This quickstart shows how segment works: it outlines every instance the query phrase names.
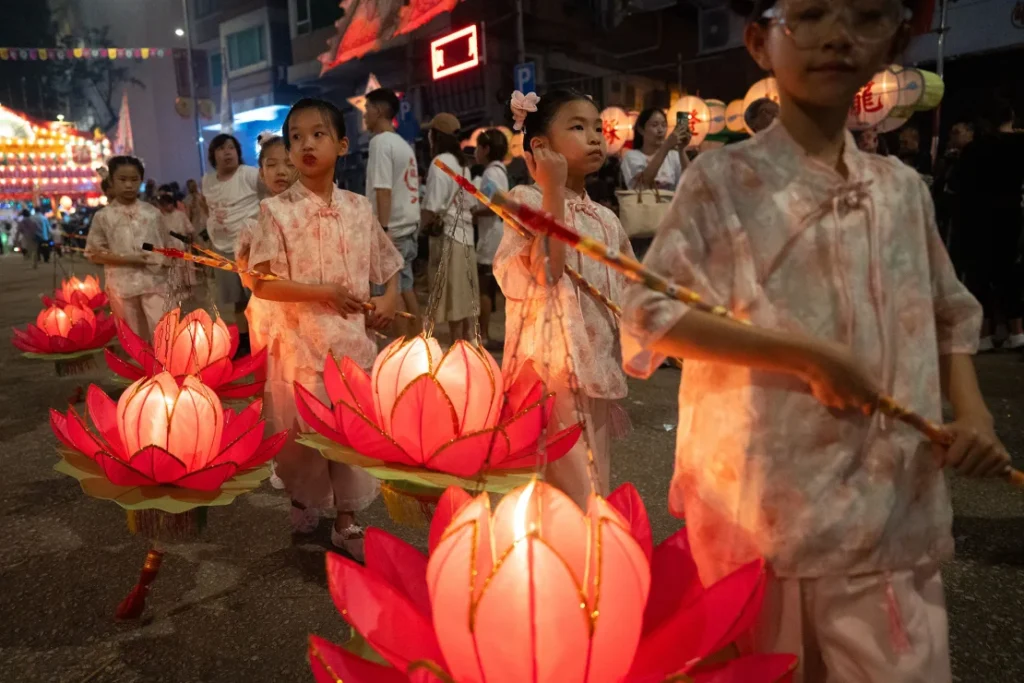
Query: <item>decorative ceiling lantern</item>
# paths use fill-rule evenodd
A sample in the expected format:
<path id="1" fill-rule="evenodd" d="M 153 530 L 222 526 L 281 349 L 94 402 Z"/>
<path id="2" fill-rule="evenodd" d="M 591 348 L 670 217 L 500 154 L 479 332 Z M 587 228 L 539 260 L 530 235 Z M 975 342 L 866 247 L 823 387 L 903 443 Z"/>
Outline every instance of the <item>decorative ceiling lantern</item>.
<path id="1" fill-rule="evenodd" d="M 850 130 L 859 131 L 875 127 L 887 118 L 900 97 L 900 90 L 897 78 L 888 68 L 874 75 L 855 95 L 848 114 L 847 126 Z"/>
<path id="2" fill-rule="evenodd" d="M 754 101 L 761 99 L 766 98 L 771 100 L 778 104 L 780 102 L 777 83 L 776 79 L 772 77 L 767 77 L 755 83 L 748 91 L 743 100 L 743 115 L 744 115 Z M 743 121 L 743 129 L 750 134 L 754 132 L 747 126 L 743 116 L 740 116 Z"/>
<path id="3" fill-rule="evenodd" d="M 221 399 L 250 398 L 263 392 L 265 376 L 266 349 L 234 360 L 239 341 L 237 327 L 226 325 L 220 317 L 214 319 L 204 310 L 198 309 L 181 318 L 180 309 L 176 308 L 163 316 L 157 325 L 154 334 L 155 347 L 150 345 L 121 321 L 117 321 L 117 334 L 122 347 L 134 363 L 127 362 L 108 349 L 105 353 L 107 363 L 113 373 L 133 381 L 166 371 L 180 380 L 187 375 L 197 375 L 207 387 L 215 391 Z M 255 382 L 245 383 L 238 381 L 252 374 L 258 376 Z"/>
<path id="4" fill-rule="evenodd" d="M 201 491 L 215 491 L 238 472 L 255 468 L 270 460 L 284 444 L 288 434 L 284 432 L 263 440 L 264 425 L 260 417 L 262 401 L 255 401 L 237 415 L 231 410 L 224 411 L 215 393 L 191 375 L 180 383 L 170 373 L 161 373 L 151 378 L 143 378 L 126 389 L 116 404 L 95 385 L 90 386 L 87 396 L 88 414 L 97 431 L 90 431 L 82 417 L 71 407 L 66 415 L 51 409 L 51 427 L 61 443 L 97 463 L 106 478 L 115 486 L 170 486 Z"/>
<path id="5" fill-rule="evenodd" d="M 720 100 L 714 99 L 704 100 L 710 111 L 711 119 L 709 135 L 714 135 L 719 133 L 726 127 L 726 104 Z"/>
<path id="6" fill-rule="evenodd" d="M 683 96 L 676 101 L 669 111 L 668 122 L 670 127 L 674 127 L 678 113 L 684 113 L 689 115 L 689 127 L 691 138 L 688 147 L 698 147 L 709 133 L 711 126 L 711 113 L 709 107 L 701 98 L 693 96 Z"/>
<path id="7" fill-rule="evenodd" d="M 938 74 L 914 68 L 904 68 L 893 64 L 889 69 L 895 75 L 899 89 L 899 97 L 896 105 L 885 119 L 877 127 L 880 133 L 892 132 L 905 124 L 915 112 L 934 108 L 941 102 L 944 92 L 944 83 Z"/>
<path id="8" fill-rule="evenodd" d="M 29 324 L 24 331 L 15 328 L 12 342 L 19 349 L 26 353 L 39 355 L 68 354 L 97 351 L 111 341 L 115 332 L 113 319 L 103 315 L 97 317 L 92 310 L 71 304 L 62 306 L 52 305 L 38 313 L 35 325 Z"/>
<path id="9" fill-rule="evenodd" d="M 607 107 L 601 113 L 602 131 L 607 147 L 607 155 L 617 155 L 624 147 L 628 139 L 630 128 L 629 116 L 626 111 L 618 107 Z"/>
<path id="10" fill-rule="evenodd" d="M 762 603 L 766 580 L 764 561 L 753 561 L 705 589 L 701 584 L 683 529 L 653 549 L 650 526 L 642 500 L 629 484 L 605 500 L 593 495 L 585 513 L 559 490 L 536 480 L 507 494 L 492 513 L 487 494 L 474 498 L 453 486 L 443 494 L 429 532 L 429 558 L 405 542 L 376 529 L 367 530 L 365 567 L 333 553 L 327 556 L 328 584 L 333 600 L 344 618 L 388 664 L 368 660 L 315 636 L 310 636 L 309 659 L 317 683 L 420 683 L 426 680 L 501 683 L 650 683 L 668 681 L 775 683 L 788 679 L 797 665 L 794 655 L 754 655 L 710 664 L 704 660 L 731 644 L 754 623 Z"/>
<path id="11" fill-rule="evenodd" d="M 95 310 L 108 305 L 108 300 L 97 278 L 92 275 L 87 275 L 83 281 L 74 275 L 62 281 L 60 290 L 55 291 L 55 302 L 59 305 L 72 304 L 78 306 Z"/>
<path id="12" fill-rule="evenodd" d="M 422 335 L 394 341 L 378 355 L 370 376 L 347 356 L 339 362 L 330 357 L 323 372 L 330 408 L 302 386 L 296 384 L 296 402 L 299 414 L 312 428 L 334 442 L 385 465 L 421 468 L 470 478 L 484 471 L 537 467 L 542 453 L 548 463 L 564 455 L 579 438 L 580 425 L 572 426 L 550 437 L 545 445 L 539 443 L 553 409 L 553 396 L 545 393 L 543 383 L 531 372 L 521 372 L 515 383 L 505 388 L 499 366 L 485 350 L 459 340 L 444 354 L 436 340 Z"/>
<path id="13" fill-rule="evenodd" d="M 727 105 L 726 112 L 726 127 L 730 132 L 741 133 L 746 130 L 745 126 L 744 117 L 745 109 L 743 100 L 733 100 Z"/>

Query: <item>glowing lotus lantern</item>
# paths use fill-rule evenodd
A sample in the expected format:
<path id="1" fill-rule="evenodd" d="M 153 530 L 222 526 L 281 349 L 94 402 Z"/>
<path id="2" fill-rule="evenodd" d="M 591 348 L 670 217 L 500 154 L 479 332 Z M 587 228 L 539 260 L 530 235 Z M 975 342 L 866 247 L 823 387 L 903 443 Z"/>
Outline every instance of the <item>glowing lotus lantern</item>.
<path id="1" fill-rule="evenodd" d="M 619 153 L 627 142 L 631 126 L 628 113 L 618 107 L 608 107 L 601 111 L 602 131 L 607 147 L 607 154 L 614 155 Z"/>
<path id="2" fill-rule="evenodd" d="M 367 534 L 365 567 L 331 553 L 327 559 L 329 588 L 338 609 L 353 628 L 391 667 L 371 662 L 311 635 L 309 655 L 315 678 L 322 683 L 405 683 L 432 681 L 507 683 L 659 683 L 685 675 L 700 683 L 735 681 L 769 683 L 785 680 L 796 666 L 792 655 L 756 655 L 694 670 L 709 656 L 723 649 L 751 626 L 760 608 L 765 584 L 764 562 L 754 561 L 706 589 L 700 583 L 682 530 L 654 549 L 644 505 L 632 487 L 621 488 L 606 501 L 594 496 L 585 513 L 560 491 L 540 482 L 533 482 L 506 495 L 492 514 L 487 495 L 473 499 L 457 488 L 445 492 L 431 526 L 429 558 L 402 541 L 372 528 Z"/>
<path id="3" fill-rule="evenodd" d="M 68 304 L 63 306 L 53 305 L 45 309 L 38 314 L 35 325 L 29 324 L 25 330 L 14 329 L 13 344 L 23 352 L 40 355 L 59 354 L 63 355 L 97 351 L 111 341 L 115 331 L 113 319 L 103 315 L 98 317 L 88 308 Z"/>
<path id="4" fill-rule="evenodd" d="M 535 467 L 539 463 L 538 444 L 553 410 L 553 400 L 536 376 L 524 371 L 513 385 L 506 388 L 498 365 L 490 354 L 464 341 L 458 341 L 445 353 L 435 339 L 421 335 L 409 340 L 395 340 L 378 355 L 370 376 L 350 359 L 328 359 L 324 373 L 325 388 L 332 407 L 325 406 L 311 392 L 296 384 L 296 401 L 299 414 L 315 431 L 369 458 L 386 463 L 449 473 L 461 477 L 470 477 L 484 470 Z M 548 463 L 564 455 L 579 437 L 580 428 L 577 424 L 552 436 L 542 450 Z"/>
<path id="5" fill-rule="evenodd" d="M 247 398 L 262 393 L 265 382 L 239 383 L 240 379 L 254 373 L 262 374 L 266 359 L 266 349 L 233 361 L 238 344 L 238 332 L 235 326 L 227 326 L 220 317 L 213 319 L 205 310 L 197 309 L 182 318 L 178 308 L 162 316 L 155 329 L 153 347 L 118 320 L 117 332 L 122 348 L 136 364 L 126 362 L 110 350 L 105 351 L 107 363 L 113 372 L 132 381 L 166 371 L 180 379 L 188 375 L 198 375 L 206 386 L 214 390 L 222 398 Z"/>
<path id="6" fill-rule="evenodd" d="M 709 99 L 705 101 L 710 111 L 711 118 L 709 135 L 713 135 L 722 131 L 726 125 L 726 104 L 720 100 L 714 99 Z"/>
<path id="7" fill-rule="evenodd" d="M 270 460 L 283 445 L 287 434 L 282 433 L 263 440 L 264 425 L 260 417 L 262 401 L 256 400 L 240 413 L 223 409 L 217 395 L 194 377 L 185 377 L 181 384 L 169 373 L 161 373 L 153 377 L 141 379 L 126 389 L 116 404 L 95 385 L 90 386 L 87 395 L 88 414 L 96 430 L 91 432 L 82 417 L 71 407 L 66 415 L 51 409 L 51 425 L 55 434 L 64 445 L 84 455 L 99 465 L 107 479 L 116 486 L 170 486 L 201 491 L 215 491 L 239 472 L 257 467 Z"/>
<path id="8" fill-rule="evenodd" d="M 726 128 L 731 132 L 740 133 L 746 131 L 744 117 L 745 110 L 743 100 L 733 100 L 726 106 Z"/>
<path id="9" fill-rule="evenodd" d="M 709 107 L 701 98 L 693 96 L 685 96 L 678 99 L 669 110 L 668 118 L 670 127 L 675 125 L 677 113 L 685 113 L 689 115 L 689 126 L 691 137 L 688 147 L 698 147 L 703 141 L 711 129 L 711 113 Z"/>
<path id="10" fill-rule="evenodd" d="M 772 77 L 767 77 L 755 83 L 748 91 L 743 100 L 743 111 L 744 115 L 751 105 L 757 100 L 765 98 L 769 99 L 778 104 L 780 100 L 778 90 L 777 81 Z M 753 131 L 747 127 L 744 119 L 744 128 L 748 133 L 753 134 Z"/>
<path id="11" fill-rule="evenodd" d="M 55 292 L 55 304 L 62 305 L 73 304 L 81 307 L 95 310 L 107 305 L 108 299 L 103 291 L 97 278 L 89 274 L 84 280 L 72 276 L 62 282 L 60 289 Z M 49 300 L 44 296 L 44 302 L 50 304 Z"/>
<path id="12" fill-rule="evenodd" d="M 847 127 L 852 130 L 859 131 L 876 127 L 885 120 L 899 100 L 899 85 L 897 76 L 887 69 L 878 73 L 856 93 L 850 108 L 847 121 Z"/>

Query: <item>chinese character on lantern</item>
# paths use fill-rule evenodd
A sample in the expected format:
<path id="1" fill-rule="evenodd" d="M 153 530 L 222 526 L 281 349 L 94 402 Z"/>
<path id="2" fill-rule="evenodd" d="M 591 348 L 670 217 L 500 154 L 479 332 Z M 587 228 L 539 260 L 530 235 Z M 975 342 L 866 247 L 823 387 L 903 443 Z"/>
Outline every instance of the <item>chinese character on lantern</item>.
<path id="1" fill-rule="evenodd" d="M 900 86 L 896 76 L 891 70 L 887 69 L 878 73 L 854 95 L 849 112 L 847 124 L 849 128 L 856 131 L 876 127 L 889 115 L 900 96 Z"/>
<path id="2" fill-rule="evenodd" d="M 875 82 L 872 80 L 867 83 L 855 96 L 852 107 L 854 115 L 859 115 L 863 113 L 874 113 L 879 111 L 884 107 L 881 97 L 877 97 L 873 92 Z"/>

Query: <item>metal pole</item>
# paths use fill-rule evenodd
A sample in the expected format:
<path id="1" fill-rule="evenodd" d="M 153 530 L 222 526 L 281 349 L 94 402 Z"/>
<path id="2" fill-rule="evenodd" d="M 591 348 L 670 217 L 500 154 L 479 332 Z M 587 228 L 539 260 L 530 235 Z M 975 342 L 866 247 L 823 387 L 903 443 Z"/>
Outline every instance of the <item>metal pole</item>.
<path id="1" fill-rule="evenodd" d="M 193 39 L 192 24 L 188 4 L 189 0 L 182 0 L 182 4 L 187 41 L 187 66 L 189 78 L 189 90 L 192 103 L 194 124 L 196 133 L 196 142 L 199 161 L 200 176 L 199 183 L 205 172 L 205 161 L 203 150 L 202 130 L 200 124 L 198 100 L 195 85 L 195 74 L 193 62 Z"/>
<path id="2" fill-rule="evenodd" d="M 947 31 L 947 18 L 948 0 L 940 0 L 940 15 L 937 42 L 937 59 L 936 72 L 940 79 L 944 79 L 944 44 Z M 941 103 L 934 109 L 933 130 L 933 134 L 931 146 L 931 155 L 933 167 L 937 160 L 939 144 L 941 118 Z"/>
<path id="3" fill-rule="evenodd" d="M 516 0 L 516 15 L 517 37 L 517 51 L 518 63 L 523 64 L 526 60 L 524 25 L 523 10 L 523 0 Z"/>

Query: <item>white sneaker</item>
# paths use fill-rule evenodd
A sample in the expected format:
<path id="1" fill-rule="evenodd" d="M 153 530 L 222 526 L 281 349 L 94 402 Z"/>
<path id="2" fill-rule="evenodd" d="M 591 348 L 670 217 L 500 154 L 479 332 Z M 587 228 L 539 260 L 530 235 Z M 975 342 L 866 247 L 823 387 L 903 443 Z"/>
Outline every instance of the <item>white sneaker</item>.
<path id="1" fill-rule="evenodd" d="M 365 563 L 364 540 L 364 531 L 362 527 L 353 524 L 340 531 L 336 530 L 332 525 L 331 536 L 332 544 L 337 548 L 344 551 L 359 563 Z"/>
<path id="2" fill-rule="evenodd" d="M 1011 334 L 1008 338 L 1004 345 L 1004 348 L 1009 349 L 1016 349 L 1024 347 L 1024 333 L 1020 334 Z"/>
<path id="3" fill-rule="evenodd" d="M 285 484 L 281 478 L 275 473 L 272 474 L 269 480 L 272 487 L 277 490 L 282 490 L 285 488 Z"/>
<path id="4" fill-rule="evenodd" d="M 300 534 L 310 534 L 317 528 L 319 521 L 319 512 L 314 508 L 301 508 L 293 501 L 290 511 L 290 521 L 293 533 Z"/>
<path id="5" fill-rule="evenodd" d="M 995 348 L 991 336 L 983 337 L 979 340 L 978 350 L 979 353 L 992 351 Z"/>

